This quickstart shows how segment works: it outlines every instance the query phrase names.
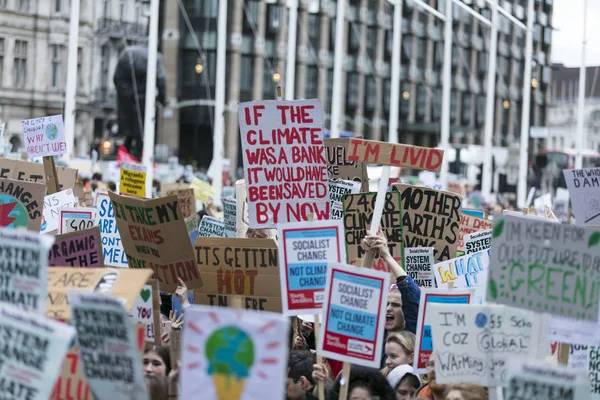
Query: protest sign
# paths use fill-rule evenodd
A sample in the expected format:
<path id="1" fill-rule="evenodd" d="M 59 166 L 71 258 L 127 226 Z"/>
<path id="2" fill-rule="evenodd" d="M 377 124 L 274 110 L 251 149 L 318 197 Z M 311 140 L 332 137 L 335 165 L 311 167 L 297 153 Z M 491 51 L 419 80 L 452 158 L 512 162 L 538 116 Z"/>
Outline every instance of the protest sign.
<path id="1" fill-rule="evenodd" d="M 494 221 L 487 299 L 494 302 L 582 320 L 597 321 L 600 292 L 597 289 L 600 277 L 599 266 L 600 258 L 598 254 L 600 241 L 600 232 L 594 229 L 550 222 L 542 220 L 503 215 Z"/>
<path id="2" fill-rule="evenodd" d="M 329 193 L 331 205 L 331 210 L 330 219 L 343 219 L 343 198 L 345 195 L 358 193 L 360 190 L 360 183 L 355 181 L 339 180 L 332 180 L 330 179 L 328 184 L 329 186 Z"/>
<path id="3" fill-rule="evenodd" d="M 185 220 L 196 214 L 196 205 L 194 193 L 194 189 L 186 188 L 188 189 L 170 190 L 166 191 L 166 196 L 175 195 L 177 196 L 179 206 L 183 216 Z"/>
<path id="4" fill-rule="evenodd" d="M 434 263 L 433 248 L 431 247 L 421 247 L 419 248 L 404 248 L 404 260 L 403 267 L 406 272 L 415 282 L 419 286 L 423 288 L 435 288 L 432 268 Z"/>
<path id="5" fill-rule="evenodd" d="M 179 394 L 182 399 L 198 398 L 199 393 L 206 399 L 223 399 L 232 400 L 277 398 L 284 389 L 287 372 L 289 320 L 279 314 L 264 312 L 217 309 L 213 307 L 198 306 L 186 310 L 186 329 L 183 330 L 182 351 Z"/>
<path id="6" fill-rule="evenodd" d="M 182 190 L 188 189 L 190 188 L 190 184 L 186 183 L 161 183 L 160 188 L 160 196 L 163 197 L 173 194 L 172 192 Z"/>
<path id="7" fill-rule="evenodd" d="M 127 268 L 127 259 L 120 236 L 114 213 L 113 207 L 108 194 L 99 194 L 97 202 L 97 211 L 96 224 L 99 226 L 101 238 L 104 263 L 108 266 L 113 266 L 123 268 Z"/>
<path id="8" fill-rule="evenodd" d="M 88 229 L 94 226 L 96 218 L 96 208 L 70 207 L 66 207 L 59 210 L 59 234 L 68 233 Z"/>
<path id="9" fill-rule="evenodd" d="M 42 236 L 37 233 L 24 230 L 14 230 L 0 227 L 0 302 L 12 304 L 20 309 L 34 311 L 43 314 L 46 308 L 45 299 L 47 292 L 46 282 L 47 278 L 48 253 L 54 240 L 52 236 Z"/>
<path id="10" fill-rule="evenodd" d="M 488 216 L 486 211 L 474 209 L 465 209 L 463 208 L 461 212 L 466 215 L 472 216 L 474 217 L 487 219 Z"/>
<path id="11" fill-rule="evenodd" d="M 431 304 L 428 313 L 428 320 L 430 324 L 435 352 L 435 364 L 436 382 L 441 384 L 460 383 L 470 383 L 488 387 L 501 386 L 506 382 L 506 375 L 509 371 L 508 361 L 512 358 L 538 358 L 538 342 L 543 341 L 547 326 L 542 323 L 542 315 L 530 311 L 498 305 L 481 305 Z"/>
<path id="12" fill-rule="evenodd" d="M 492 230 L 490 229 L 465 235 L 464 238 L 465 250 L 465 254 L 470 254 L 490 249 L 491 247 Z"/>
<path id="13" fill-rule="evenodd" d="M 550 366 L 542 362 L 526 361 L 520 361 L 512 362 L 510 367 L 506 386 L 504 390 L 504 400 L 586 400 L 590 399 L 590 386 L 585 372 L 581 371 L 570 371 L 561 366 Z"/>
<path id="14" fill-rule="evenodd" d="M 318 338 L 317 350 L 320 355 L 332 359 L 375 368 L 380 368 L 383 342 L 383 333 L 385 322 L 386 297 L 389 286 L 390 273 L 335 263 L 328 263 L 325 296 L 323 307 L 324 319 L 321 332 Z"/>
<path id="15" fill-rule="evenodd" d="M 216 193 L 216 189 L 208 183 L 198 178 L 194 178 L 192 182 L 189 187 L 194 190 L 195 198 L 199 200 L 204 204 L 208 203 L 209 198 L 214 198 Z"/>
<path id="16" fill-rule="evenodd" d="M 39 232 L 40 228 L 43 210 L 43 202 L 46 191 L 46 187 L 41 184 L 18 181 L 10 179 L 0 179 L 0 227 L 21 228 L 25 228 L 32 231 Z"/>
<path id="17" fill-rule="evenodd" d="M 244 167 L 248 196 L 250 228 L 273 228 L 279 223 L 329 219 L 330 211 L 327 170 L 323 140 L 323 112 L 320 100 L 276 101 L 267 100 L 243 103 L 238 106 L 238 111 Z"/>
<path id="18" fill-rule="evenodd" d="M 577 225 L 587 225 L 596 226 L 600 225 L 600 167 L 574 170 L 564 170 L 563 172 L 569 193 Z"/>
<path id="19" fill-rule="evenodd" d="M 120 168 L 120 172 L 119 191 L 121 195 L 126 195 L 145 198 L 146 196 L 146 168 L 144 165 L 131 163 L 121 163 Z"/>
<path id="20" fill-rule="evenodd" d="M 249 220 L 245 181 L 243 179 L 236 181 L 236 238 L 245 238 L 247 230 L 249 227 Z"/>
<path id="21" fill-rule="evenodd" d="M 120 301 L 107 295 L 76 292 L 70 292 L 68 297 L 73 319 L 77 332 L 77 346 L 85 378 L 98 400 L 146 400 L 148 395 L 140 360 L 140 354 L 137 349 L 135 333 L 125 310 Z"/>
<path id="22" fill-rule="evenodd" d="M 227 307 L 229 299 L 234 296 L 242 296 L 243 308 L 277 312 L 281 312 L 282 308 L 277 247 L 275 241 L 268 239 L 237 239 L 215 238 L 198 238 L 195 244 L 196 261 L 204 282 L 202 289 L 195 291 L 197 304 Z"/>
<path id="23" fill-rule="evenodd" d="M 344 206 L 344 221 L 345 237 L 347 249 L 347 258 L 348 264 L 355 265 L 361 265 L 365 251 L 361 244 L 362 239 L 366 237 L 371 225 L 377 193 L 360 193 L 344 196 L 343 200 Z M 402 262 L 402 250 L 403 246 L 402 239 L 402 226 L 400 202 L 400 195 L 396 192 L 388 193 L 386 195 L 381 221 L 381 229 L 387 240 L 390 253 L 394 259 L 400 263 Z M 390 269 L 383 259 L 376 258 L 373 263 L 372 269 L 389 272 Z"/>
<path id="24" fill-rule="evenodd" d="M 288 315 L 316 314 L 321 312 L 322 305 L 324 298 L 326 273 L 328 262 L 344 263 L 346 259 L 343 224 L 341 220 L 335 221 L 313 221 L 309 223 L 300 223 L 278 224 L 279 256 L 281 268 L 280 272 L 283 314 Z"/>
<path id="25" fill-rule="evenodd" d="M 538 215 L 544 215 L 546 206 L 552 208 L 552 195 L 551 193 L 547 193 L 541 196 L 540 196 L 534 200 L 534 207 Z"/>
<path id="26" fill-rule="evenodd" d="M 231 199 L 235 199 L 235 188 L 232 186 L 223 186 L 222 193 L 222 198 Z"/>
<path id="27" fill-rule="evenodd" d="M 136 299 L 134 304 L 128 314 L 131 320 L 135 324 L 142 324 L 144 327 L 144 342 L 161 345 L 159 290 L 158 285 L 158 281 L 154 280 L 149 280 L 148 284 L 144 285 Z"/>
<path id="28" fill-rule="evenodd" d="M 71 316 L 67 296 L 69 292 L 77 291 L 91 293 L 102 293 L 109 294 L 123 302 L 126 310 L 130 310 L 133 306 L 136 298 L 152 274 L 150 269 L 126 269 L 61 267 L 49 267 L 48 272 L 48 280 L 47 287 L 48 292 L 46 304 L 46 316 L 51 318 L 69 321 Z"/>
<path id="29" fill-rule="evenodd" d="M 464 236 L 472 233 L 491 229 L 493 222 L 487 219 L 470 216 L 461 212 L 460 219 L 460 226 L 459 230 L 457 246 L 457 250 L 464 251 Z"/>
<path id="30" fill-rule="evenodd" d="M 345 138 L 330 139 L 323 140 L 326 151 L 328 178 L 335 180 L 339 179 L 357 182 L 361 185 L 361 189 L 365 192 L 369 190 L 369 181 L 366 164 L 364 162 L 347 160 L 346 149 L 348 145 L 349 139 Z"/>
<path id="31" fill-rule="evenodd" d="M 453 282 L 455 288 L 468 288 L 480 286 L 486 284 L 490 262 L 490 249 L 478 252 L 469 254 L 441 262 L 434 265 L 434 272 L 437 285 L 440 288 L 448 288 L 448 283 Z"/>
<path id="32" fill-rule="evenodd" d="M 346 150 L 346 159 L 350 161 L 358 161 L 369 163 L 431 171 L 438 172 L 441 168 L 444 151 L 440 149 L 413 146 L 409 145 L 368 140 L 355 138 L 350 138 Z"/>
<path id="33" fill-rule="evenodd" d="M 170 196 L 154 199 L 144 199 L 122 196 L 109 192 L 110 197 L 124 248 L 126 252 L 129 268 L 151 268 L 154 272 L 154 278 L 160 281 L 161 290 L 173 292 L 178 285 L 178 277 L 182 279 L 190 289 L 202 287 L 202 279 L 200 275 L 183 217 L 176 196 Z"/>
<path id="34" fill-rule="evenodd" d="M 600 346 L 584 346 L 588 347 L 587 352 L 587 369 L 588 375 L 590 382 L 590 387 L 591 399 L 594 400 L 600 399 Z"/>
<path id="35" fill-rule="evenodd" d="M 417 321 L 417 328 L 415 342 L 415 347 L 413 363 L 413 367 L 417 373 L 426 373 L 427 369 L 426 365 L 433 351 L 433 347 L 431 326 L 429 314 L 430 310 L 429 306 L 432 304 L 450 304 L 455 305 L 472 303 L 474 289 L 457 289 L 453 290 L 441 289 L 421 289 L 421 293 L 419 307 L 419 318 Z"/>
<path id="36" fill-rule="evenodd" d="M 224 227 L 223 236 L 227 238 L 236 238 L 236 223 L 237 207 L 236 200 L 231 198 L 222 198 L 223 211 L 224 219 Z"/>
<path id="37" fill-rule="evenodd" d="M 0 351 L 0 386 L 3 399 L 49 399 L 55 382 L 59 375 L 61 364 L 63 360 L 75 333 L 73 327 L 50 319 L 40 315 L 24 313 L 22 309 L 5 304 L 0 304 L 0 335 L 2 339 L 2 351 Z"/>
<path id="38" fill-rule="evenodd" d="M 75 203 L 75 197 L 72 189 L 67 189 L 56 193 L 47 195 L 44 198 L 43 213 L 40 230 L 41 233 L 47 233 L 58 229 L 59 225 L 59 209 L 65 207 L 74 207 Z"/>
<path id="39" fill-rule="evenodd" d="M 575 345 L 571 344 L 570 346 L 569 344 L 568 364 L 569 369 L 588 370 L 588 355 L 591 346 L 583 345 Z"/>
<path id="40" fill-rule="evenodd" d="M 455 194 L 443 191 L 402 184 L 393 185 L 401 194 L 402 220 L 405 247 L 434 247 L 434 256 L 437 263 L 451 258 L 456 254 L 460 224 L 460 212 L 462 204 L 462 198 Z"/>
<path id="41" fill-rule="evenodd" d="M 46 181 L 43 164 L 39 163 L 34 163 L 25 161 L 9 159 L 0 157 L 0 178 L 5 179 L 12 179 L 16 180 L 42 184 L 45 185 Z M 74 188 L 77 176 L 77 169 L 58 166 L 56 170 L 61 190 L 70 189 Z"/>
<path id="42" fill-rule="evenodd" d="M 89 229 L 82 230 L 56 236 L 56 239 L 49 253 L 49 258 L 48 265 L 53 266 L 90 267 L 104 267 L 100 231 L 100 227 L 96 226 Z"/>
<path id="43" fill-rule="evenodd" d="M 205 215 L 200 222 L 198 230 L 199 234 L 197 235 L 200 237 L 224 237 L 224 228 L 225 226 L 223 220 L 212 217 Z"/>
<path id="44" fill-rule="evenodd" d="M 63 121 L 62 115 L 54 115 L 45 117 L 26 120 L 21 121 L 27 155 L 32 158 L 37 157 L 60 155 L 67 152 L 67 147 L 65 137 Z"/>
<path id="45" fill-rule="evenodd" d="M 199 215 L 195 214 L 189 218 L 185 220 L 186 229 L 188 233 L 198 229 L 199 225 Z"/>

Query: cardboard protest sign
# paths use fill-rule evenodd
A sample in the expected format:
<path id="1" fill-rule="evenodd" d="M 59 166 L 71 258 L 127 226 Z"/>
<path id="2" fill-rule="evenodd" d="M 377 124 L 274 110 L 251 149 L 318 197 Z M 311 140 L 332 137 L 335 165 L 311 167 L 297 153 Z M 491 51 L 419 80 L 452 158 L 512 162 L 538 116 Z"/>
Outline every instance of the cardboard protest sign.
<path id="1" fill-rule="evenodd" d="M 202 289 L 195 291 L 197 304 L 227 307 L 229 299 L 234 296 L 242 296 L 243 307 L 247 309 L 263 310 L 277 312 L 281 312 L 282 308 L 278 260 L 278 252 L 276 242 L 270 239 L 237 239 L 215 238 L 198 238 L 195 244 L 195 252 L 197 265 L 202 272 L 204 283 Z"/>
<path id="2" fill-rule="evenodd" d="M 249 227 L 249 220 L 246 187 L 244 179 L 236 181 L 236 238 L 245 238 L 247 230 Z"/>
<path id="3" fill-rule="evenodd" d="M 60 155 L 67 152 L 67 148 L 62 115 L 54 115 L 45 117 L 26 120 L 21 121 L 24 139 L 27 155 L 32 158 L 37 157 Z"/>
<path id="4" fill-rule="evenodd" d="M 66 207 L 59 210 L 59 233 L 61 234 L 73 232 L 88 229 L 94 226 L 96 218 L 96 208 L 70 207 Z"/>
<path id="5" fill-rule="evenodd" d="M 47 233 L 58 229 L 59 225 L 59 209 L 65 207 L 73 207 L 75 204 L 75 197 L 72 189 L 67 189 L 56 193 L 47 195 L 44 198 L 43 213 L 40 230 L 41 233 Z"/>
<path id="6" fill-rule="evenodd" d="M 45 299 L 47 292 L 46 282 L 47 278 L 48 253 L 54 240 L 52 236 L 43 236 L 36 233 L 24 230 L 14 230 L 0 227 L 0 302 L 12 304 L 22 310 L 36 311 L 40 314 L 44 314 L 46 308 Z"/>
<path id="7" fill-rule="evenodd" d="M 222 198 L 223 211 L 224 219 L 224 227 L 223 236 L 227 238 L 236 238 L 236 227 L 237 205 L 235 199 L 227 198 Z"/>
<path id="8" fill-rule="evenodd" d="M 493 222 L 487 219 L 470 216 L 461 212 L 460 219 L 460 225 L 458 237 L 457 248 L 459 250 L 464 251 L 464 236 L 472 233 L 490 229 L 492 228 Z"/>
<path id="9" fill-rule="evenodd" d="M 361 245 L 361 241 L 366 237 L 372 221 L 377 193 L 360 193 L 344 196 L 343 200 L 344 206 L 344 221 L 345 237 L 347 249 L 347 258 L 348 264 L 355 265 L 362 265 L 361 261 L 365 253 L 364 249 Z M 400 263 L 402 262 L 402 250 L 403 246 L 402 225 L 400 202 L 400 195 L 396 192 L 387 192 L 385 200 L 381 221 L 381 228 L 388 241 L 388 247 L 393 258 Z M 376 270 L 390 271 L 390 269 L 383 259 L 375 258 L 372 268 Z"/>
<path id="10" fill-rule="evenodd" d="M 0 179 L 0 227 L 19 228 L 25 228 L 31 231 L 39 232 L 40 228 L 43 210 L 43 202 L 46 189 L 45 185 L 6 179 Z"/>
<path id="11" fill-rule="evenodd" d="M 77 330 L 77 346 L 85 378 L 98 400 L 110 399 L 117 400 L 144 400 L 148 398 L 147 388 L 144 380 L 140 355 L 137 349 L 135 333 L 125 310 L 119 300 L 104 294 L 93 294 L 77 292 L 71 292 L 68 296 L 74 324 Z"/>
<path id="12" fill-rule="evenodd" d="M 171 195 L 176 191 L 188 189 L 190 188 L 190 184 L 186 183 L 161 183 L 160 186 L 160 196 L 163 197 L 170 195 Z"/>
<path id="13" fill-rule="evenodd" d="M 224 237 L 224 224 L 223 220 L 208 216 L 205 215 L 200 222 L 198 229 L 199 237 Z"/>
<path id="14" fill-rule="evenodd" d="M 592 168 L 574 170 L 564 170 L 563 172 L 569 193 L 577 225 L 587 225 L 596 226 L 600 225 L 600 167 Z"/>
<path id="15" fill-rule="evenodd" d="M 278 101 L 267 100 L 243 103 L 238 106 L 238 111 L 244 166 L 248 196 L 250 228 L 273 228 L 279 223 L 329 219 L 330 211 L 327 170 L 323 140 L 323 112 L 321 102 L 316 100 Z"/>
<path id="16" fill-rule="evenodd" d="M 97 226 L 88 229 L 82 230 L 56 236 L 56 239 L 49 253 L 49 258 L 48 265 L 53 266 L 89 267 L 104 267 L 100 231 L 99 227 Z"/>
<path id="17" fill-rule="evenodd" d="M 0 380 L 3 399 L 49 399 L 55 382 L 60 372 L 60 367 L 75 333 L 74 328 L 70 326 L 36 314 L 24 313 L 22 309 L 16 308 L 0 302 L 0 331 L 2 339 L 2 350 L 0 354 Z"/>
<path id="18" fill-rule="evenodd" d="M 194 193 L 194 189 L 187 188 L 185 189 L 173 190 L 169 190 L 166 192 L 166 196 L 175 195 L 177 196 L 179 206 L 184 217 L 185 220 L 196 214 L 196 205 Z"/>
<path id="19" fill-rule="evenodd" d="M 98 196 L 97 205 L 97 211 L 96 224 L 99 226 L 101 238 L 104 264 L 122 268 L 127 268 L 127 258 L 123 246 L 115 218 L 113 207 L 108 194 L 102 194 Z"/>
<path id="20" fill-rule="evenodd" d="M 326 148 L 327 169 L 329 179 L 337 180 L 339 179 L 357 182 L 360 184 L 362 191 L 367 192 L 369 189 L 369 181 L 366 164 L 360 161 L 351 161 L 347 159 L 346 151 L 349 141 L 347 138 L 341 138 L 331 139 L 324 139 L 325 150 Z"/>
<path id="21" fill-rule="evenodd" d="M 199 306 L 186 310 L 186 327 L 183 331 L 182 352 L 179 395 L 183 399 L 197 398 L 200 392 L 205 399 L 226 399 L 231 400 L 275 398 L 284 388 L 287 372 L 289 320 L 279 314 L 264 312 L 217 309 L 213 307 Z"/>
<path id="22" fill-rule="evenodd" d="M 137 297 L 133 306 L 128 314 L 131 320 L 135 324 L 142 324 L 144 327 L 144 342 L 161 345 L 159 290 L 158 285 L 158 281 L 154 280 L 150 280 L 142 289 Z"/>
<path id="23" fill-rule="evenodd" d="M 145 198 L 147 196 L 146 191 L 146 166 L 140 164 L 128 163 L 121 163 L 120 172 L 119 191 L 121 195 L 126 195 Z"/>
<path id="24" fill-rule="evenodd" d="M 206 204 L 211 196 L 213 199 L 216 193 L 216 189 L 208 183 L 198 178 L 194 178 L 192 182 L 189 187 L 194 190 L 195 198 L 199 200 L 204 204 Z"/>
<path id="25" fill-rule="evenodd" d="M 360 190 L 360 184 L 359 182 L 343 180 L 333 180 L 329 179 L 329 193 L 331 205 L 331 212 L 330 219 L 343 219 L 343 198 L 345 195 L 358 193 Z"/>
<path id="26" fill-rule="evenodd" d="M 465 250 L 465 254 L 470 254 L 490 249 L 491 247 L 492 230 L 490 229 L 465 235 L 464 238 Z"/>
<path id="27" fill-rule="evenodd" d="M 598 267 L 599 259 L 600 232 L 592 228 L 586 228 L 534 219 L 513 217 L 504 215 L 494 221 L 487 299 L 494 302 L 577 319 L 593 321 L 598 321 L 600 293 L 597 288 L 600 277 Z"/>
<path id="28" fill-rule="evenodd" d="M 109 294 L 123 302 L 126 310 L 130 310 L 133 306 L 138 295 L 152 274 L 150 269 L 128 269 L 57 267 L 49 267 L 48 272 L 46 315 L 51 318 L 69 321 L 71 317 L 67 294 L 75 291 L 91 293 L 102 293 Z"/>
<path id="29" fill-rule="evenodd" d="M 4 158 L 0 157 L 0 178 L 5 179 L 12 179 L 16 180 L 42 184 L 45 185 L 46 181 L 43 164 Z M 61 190 L 70 189 L 74 188 L 77 176 L 77 169 L 57 166 L 56 169 L 58 179 Z"/>
<path id="30" fill-rule="evenodd" d="M 317 350 L 320 355 L 332 359 L 375 368 L 379 368 L 381 360 L 383 341 L 383 331 L 385 323 L 386 296 L 389 288 L 390 273 L 335 263 L 328 263 L 325 298 L 323 308 L 324 320 L 322 326 L 321 333 L 318 338 Z"/>
<path id="31" fill-rule="evenodd" d="M 530 311 L 497 305 L 482 305 L 430 304 L 428 318 L 431 325 L 433 344 L 435 351 L 435 364 L 436 382 L 441 384 L 460 383 L 470 383 L 490 387 L 503 385 L 509 368 L 508 361 L 512 358 L 538 358 L 538 343 L 544 340 L 546 326 L 542 322 L 542 315 Z"/>
<path id="32" fill-rule="evenodd" d="M 452 290 L 442 289 L 421 289 L 419 309 L 419 318 L 417 322 L 413 367 L 416 373 L 427 373 L 427 363 L 433 351 L 432 331 L 429 314 L 430 314 L 430 305 L 435 304 L 450 304 L 454 305 L 463 304 L 471 304 L 474 292 L 474 289 L 456 289 Z"/>
<path id="33" fill-rule="evenodd" d="M 324 298 L 326 273 L 328 262 L 344 263 L 346 259 L 343 224 L 341 220 L 331 221 L 314 221 L 307 223 L 278 224 L 279 256 L 281 268 L 280 273 L 283 314 L 288 315 L 316 314 L 321 312 L 322 305 Z"/>
<path id="34" fill-rule="evenodd" d="M 393 185 L 401 194 L 402 222 L 404 237 L 404 246 L 409 247 L 434 247 L 434 254 L 436 262 L 447 260 L 451 258 L 456 254 L 460 224 L 460 212 L 462 204 L 462 198 L 455 194 L 443 191 L 402 184 Z"/>
<path id="35" fill-rule="evenodd" d="M 350 138 L 346 150 L 346 159 L 350 161 L 358 161 L 369 163 L 431 171 L 438 172 L 441 168 L 444 151 L 440 149 L 413 146 L 409 145 L 368 140 L 355 138 Z"/>
<path id="36" fill-rule="evenodd" d="M 160 281 L 161 290 L 173 292 L 178 285 L 178 277 L 182 279 L 190 289 L 202 287 L 202 279 L 195 261 L 193 251 L 176 196 L 171 196 L 154 199 L 142 199 L 122 196 L 109 192 L 124 248 L 126 252 L 129 268 L 151 268 L 154 272 L 154 278 Z"/>
<path id="37" fill-rule="evenodd" d="M 404 248 L 404 260 L 403 267 L 406 272 L 415 282 L 419 286 L 423 288 L 434 288 L 433 264 L 434 264 L 433 247 L 422 247 L 418 248 Z"/>

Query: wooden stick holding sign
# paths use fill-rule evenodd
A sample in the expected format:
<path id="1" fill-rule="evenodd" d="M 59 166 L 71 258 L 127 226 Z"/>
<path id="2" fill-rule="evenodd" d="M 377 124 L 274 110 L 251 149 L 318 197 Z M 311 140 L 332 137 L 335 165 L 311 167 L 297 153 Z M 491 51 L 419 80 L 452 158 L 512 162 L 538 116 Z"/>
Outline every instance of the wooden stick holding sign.
<path id="1" fill-rule="evenodd" d="M 320 333 L 320 315 L 316 314 L 314 317 L 314 329 L 315 341 L 317 344 Z M 317 381 L 318 399 L 321 400 L 325 400 L 325 392 L 324 381 L 320 380 Z M 323 357 L 317 352 L 316 356 L 316 360 L 318 365 L 323 365 Z"/>
<path id="2" fill-rule="evenodd" d="M 53 156 L 44 156 L 43 159 L 44 173 L 46 182 L 47 190 L 47 195 L 56 193 L 60 191 L 60 187 L 58 177 L 54 160 Z"/>

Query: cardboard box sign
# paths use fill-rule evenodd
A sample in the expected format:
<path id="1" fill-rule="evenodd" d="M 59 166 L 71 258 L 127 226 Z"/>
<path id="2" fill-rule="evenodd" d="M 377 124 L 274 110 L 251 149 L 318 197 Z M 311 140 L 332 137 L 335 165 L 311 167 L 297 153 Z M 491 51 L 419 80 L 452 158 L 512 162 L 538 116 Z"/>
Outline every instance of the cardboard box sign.
<path id="1" fill-rule="evenodd" d="M 102 246 L 100 233 L 100 229 L 97 225 L 89 229 L 82 230 L 56 236 L 55 242 L 51 248 L 49 254 L 49 266 L 95 267 L 104 267 Z"/>
<path id="2" fill-rule="evenodd" d="M 361 187 L 364 192 L 369 191 L 369 182 L 366 164 L 360 161 L 351 161 L 347 160 L 346 149 L 349 143 L 349 139 L 324 139 L 324 143 L 326 151 L 327 163 L 327 167 L 329 179 L 338 179 L 354 181 L 361 183 Z"/>
<path id="3" fill-rule="evenodd" d="M 349 140 L 346 152 L 346 159 L 350 161 L 359 161 L 377 164 L 438 172 L 441 168 L 444 151 L 440 149 L 421 147 L 360 139 L 353 138 Z"/>
<path id="4" fill-rule="evenodd" d="M 144 285 L 150 278 L 153 272 L 149 269 L 126 269 L 59 267 L 48 267 L 48 292 L 46 316 L 52 318 L 69 321 L 71 317 L 67 296 L 69 291 L 101 292 L 123 300 L 126 310 L 130 310 Z"/>
<path id="5" fill-rule="evenodd" d="M 196 214 L 196 201 L 193 189 L 187 188 L 188 189 L 167 190 L 165 196 L 176 195 L 178 199 L 179 206 L 184 217 L 185 220 Z"/>
<path id="6" fill-rule="evenodd" d="M 178 284 L 178 278 L 182 279 L 190 289 L 202 287 L 202 279 L 194 258 L 194 254 L 181 210 L 178 204 L 177 196 L 170 196 L 153 199 L 143 199 L 118 195 L 110 191 L 109 196 L 113 205 L 114 214 L 127 258 L 129 268 L 147 268 L 154 271 L 154 278 L 160 281 L 161 290 L 170 292 L 174 292 Z"/>
<path id="7" fill-rule="evenodd" d="M 39 232 L 43 213 L 44 197 L 46 193 L 46 186 L 42 184 L 0 178 L 0 226 L 4 227 L 19 228 L 25 228 L 32 231 Z"/>
<path id="8" fill-rule="evenodd" d="M 198 238 L 195 244 L 195 252 L 196 260 L 204 282 L 202 289 L 196 291 L 196 303 L 217 306 L 229 306 L 232 297 L 241 295 L 244 308 L 270 311 L 281 312 L 281 296 L 277 246 L 275 241 L 268 239 Z"/>
<path id="9" fill-rule="evenodd" d="M 404 237 L 404 246 L 409 247 L 434 247 L 435 263 L 453 258 L 456 254 L 460 224 L 462 200 L 460 196 L 450 192 L 403 184 L 396 184 L 392 186 L 400 192 L 402 205 L 402 222 Z"/>
<path id="10" fill-rule="evenodd" d="M 14 160 L 0 157 L 0 178 L 11 179 L 36 183 L 46 184 L 46 181 L 43 164 L 18 160 Z M 74 188 L 77 177 L 78 170 L 76 169 L 64 167 L 56 167 L 57 174 L 61 190 L 72 188 Z"/>

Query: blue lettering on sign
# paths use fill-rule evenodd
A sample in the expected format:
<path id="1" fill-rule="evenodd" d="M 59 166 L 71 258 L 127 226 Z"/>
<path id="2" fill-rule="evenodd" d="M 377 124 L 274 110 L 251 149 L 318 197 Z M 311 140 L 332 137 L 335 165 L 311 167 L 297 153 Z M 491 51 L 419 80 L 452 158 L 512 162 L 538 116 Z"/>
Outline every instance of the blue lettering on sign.
<path id="1" fill-rule="evenodd" d="M 108 197 L 102 197 L 99 201 L 98 205 L 100 218 L 98 222 L 102 239 L 103 255 L 105 264 L 123 267 L 127 267 L 127 258 L 119 234 L 112 203 Z"/>

